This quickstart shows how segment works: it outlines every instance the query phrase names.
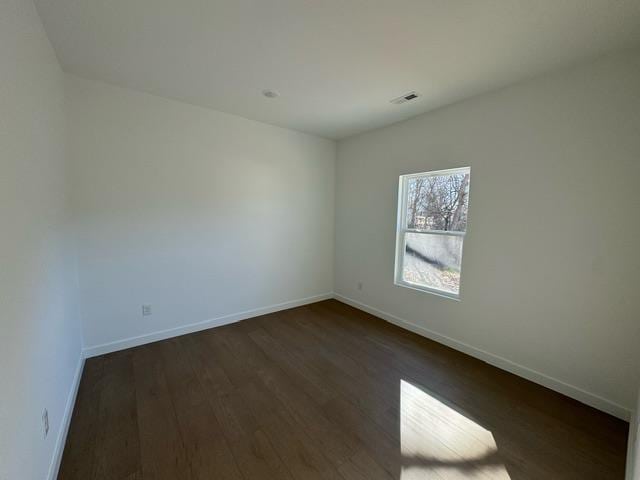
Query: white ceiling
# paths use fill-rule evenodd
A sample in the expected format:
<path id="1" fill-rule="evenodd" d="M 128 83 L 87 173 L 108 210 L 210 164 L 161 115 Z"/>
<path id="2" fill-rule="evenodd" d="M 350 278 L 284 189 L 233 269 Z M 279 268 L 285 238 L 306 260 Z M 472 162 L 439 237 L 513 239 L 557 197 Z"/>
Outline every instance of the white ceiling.
<path id="1" fill-rule="evenodd" d="M 35 0 L 45 27 L 64 69 L 68 72 L 326 137 L 341 138 L 416 115 L 452 102 L 500 87 L 571 62 L 640 43 L 640 0 Z M 413 89 L 424 95 L 412 104 L 392 105 L 389 100 Z M 282 95 L 275 100 L 261 96 L 262 89 L 274 89 Z"/>

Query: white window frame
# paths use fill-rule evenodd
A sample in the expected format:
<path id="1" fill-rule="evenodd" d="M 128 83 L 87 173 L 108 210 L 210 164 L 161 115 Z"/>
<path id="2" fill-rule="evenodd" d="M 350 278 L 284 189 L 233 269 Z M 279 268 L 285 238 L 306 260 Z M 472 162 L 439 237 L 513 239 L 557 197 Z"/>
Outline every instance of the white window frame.
<path id="1" fill-rule="evenodd" d="M 410 179 L 418 177 L 441 176 L 464 172 L 470 174 L 471 170 L 469 166 L 456 168 L 402 175 L 399 177 L 398 200 L 395 259 L 394 280 L 394 285 L 425 292 L 456 300 L 460 300 L 460 294 L 462 290 L 462 256 L 464 252 L 464 239 L 466 232 L 435 230 L 427 230 L 411 229 L 407 227 L 407 184 Z M 458 294 L 405 281 L 402 276 L 404 254 L 406 247 L 406 233 L 413 233 L 429 235 L 438 235 L 459 236 L 463 237 L 460 274 L 460 284 Z"/>

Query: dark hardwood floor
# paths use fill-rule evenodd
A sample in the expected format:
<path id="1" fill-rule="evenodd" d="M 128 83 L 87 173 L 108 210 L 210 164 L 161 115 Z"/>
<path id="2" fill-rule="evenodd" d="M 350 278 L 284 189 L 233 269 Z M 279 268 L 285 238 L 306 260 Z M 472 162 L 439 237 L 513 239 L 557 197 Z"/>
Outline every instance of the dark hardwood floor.
<path id="1" fill-rule="evenodd" d="M 563 396 L 340 303 L 330 300 L 87 360 L 58 478 L 66 480 L 237 479 L 467 479 L 623 479 L 628 424 Z"/>

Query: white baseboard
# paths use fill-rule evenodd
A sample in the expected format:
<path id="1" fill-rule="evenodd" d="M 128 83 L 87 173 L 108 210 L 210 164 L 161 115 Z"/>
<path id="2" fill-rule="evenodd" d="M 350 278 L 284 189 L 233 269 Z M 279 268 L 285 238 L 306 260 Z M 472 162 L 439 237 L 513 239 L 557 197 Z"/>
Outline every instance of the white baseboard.
<path id="1" fill-rule="evenodd" d="M 504 370 L 546 387 L 626 421 L 631 418 L 631 410 L 614 402 L 552 377 L 511 361 L 507 359 L 438 333 L 429 329 L 357 301 L 336 293 L 333 298 L 371 314 L 403 328 L 462 352 Z"/>
<path id="2" fill-rule="evenodd" d="M 636 408 L 632 415 L 630 422 L 629 432 L 627 446 L 627 450 L 626 473 L 625 480 L 640 480 L 640 448 L 638 435 L 640 432 L 640 408 Z"/>
<path id="3" fill-rule="evenodd" d="M 83 371 L 85 358 L 81 352 L 78 362 L 70 390 L 67 399 L 63 415 L 58 432 L 48 473 L 47 480 L 54 480 L 57 478 L 68 433 L 82 374 Z"/>
<path id="4" fill-rule="evenodd" d="M 199 322 L 128 338 L 89 347 L 86 347 L 83 351 L 85 358 L 88 358 L 129 348 L 190 333 L 233 323 L 242 320 L 312 303 L 333 298 L 333 293 L 327 293 L 319 295 L 313 296 L 241 312 L 223 316 Z"/>

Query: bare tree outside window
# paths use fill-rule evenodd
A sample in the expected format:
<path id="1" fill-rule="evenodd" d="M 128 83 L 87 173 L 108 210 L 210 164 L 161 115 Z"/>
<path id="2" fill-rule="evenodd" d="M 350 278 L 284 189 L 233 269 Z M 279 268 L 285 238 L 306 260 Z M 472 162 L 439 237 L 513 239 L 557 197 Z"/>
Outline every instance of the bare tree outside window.
<path id="1" fill-rule="evenodd" d="M 398 229 L 396 271 L 396 284 L 434 291 L 457 297 L 459 293 L 463 241 L 467 226 L 469 198 L 470 168 L 449 170 L 408 175 L 400 177 L 400 217 Z"/>
<path id="2" fill-rule="evenodd" d="M 459 173 L 448 175 L 439 175 L 411 178 L 408 182 L 408 189 L 407 228 L 412 229 L 422 229 L 449 231 L 465 231 L 467 219 L 469 180 L 470 173 Z"/>

